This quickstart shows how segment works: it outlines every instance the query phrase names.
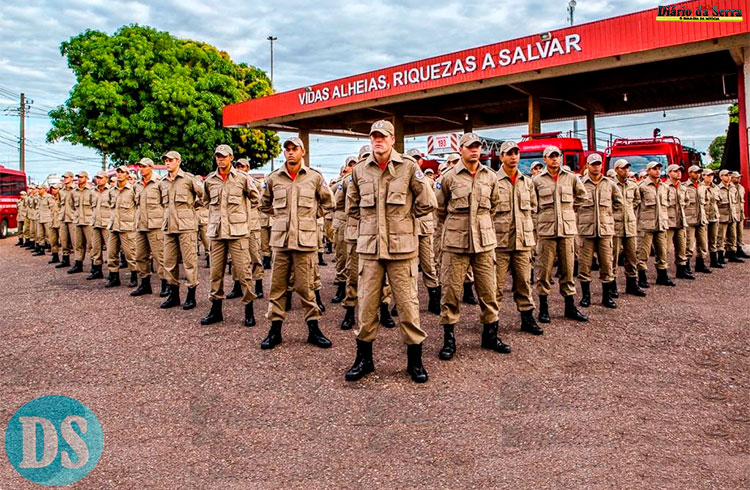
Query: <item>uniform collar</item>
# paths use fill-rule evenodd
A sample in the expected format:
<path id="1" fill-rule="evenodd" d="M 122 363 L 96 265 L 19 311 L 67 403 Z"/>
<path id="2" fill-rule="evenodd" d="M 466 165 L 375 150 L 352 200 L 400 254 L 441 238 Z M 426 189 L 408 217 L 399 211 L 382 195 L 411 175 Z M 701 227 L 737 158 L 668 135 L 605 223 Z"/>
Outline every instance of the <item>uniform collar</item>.
<path id="1" fill-rule="evenodd" d="M 497 172 L 498 178 L 502 180 L 502 179 L 506 178 L 510 180 L 510 176 L 505 172 L 504 167 L 501 163 L 500 167 Z M 527 177 L 524 173 L 517 169 L 516 174 L 516 179 L 519 180 L 523 180 L 527 178 Z"/>
<path id="2" fill-rule="evenodd" d="M 586 175 L 586 176 L 582 178 L 582 183 L 590 182 L 595 185 L 596 185 L 599 183 L 600 183 L 606 179 L 606 176 L 602 176 L 600 180 L 598 182 L 594 182 L 593 179 L 591 179 L 589 175 Z"/>
<path id="3" fill-rule="evenodd" d="M 551 177 L 552 177 L 548 170 L 548 169 L 545 165 L 545 168 L 537 175 L 541 176 L 544 175 L 548 175 Z M 558 176 L 562 174 L 569 172 L 566 170 L 561 166 L 558 172 Z"/>
<path id="4" fill-rule="evenodd" d="M 454 166 L 454 170 L 456 174 L 458 174 L 463 171 L 465 171 L 469 173 L 471 173 L 466 167 L 464 164 L 462 159 L 460 159 Z M 488 169 L 488 168 L 481 164 L 481 162 L 480 162 L 476 173 L 478 173 Z"/>
<path id="5" fill-rule="evenodd" d="M 395 165 L 399 165 L 403 163 L 403 156 L 394 149 L 392 149 L 391 152 L 389 162 L 386 167 L 392 176 L 395 176 Z M 365 161 L 366 165 L 375 165 L 380 169 L 380 164 L 375 160 L 374 153 L 371 153 Z"/>
<path id="6" fill-rule="evenodd" d="M 304 158 L 303 157 L 300 167 L 300 171 L 299 169 L 298 175 L 300 174 L 307 173 L 308 169 L 305 162 Z M 288 176 L 290 180 L 293 180 L 291 176 L 288 171 L 288 169 L 286 163 L 282 165 L 281 169 L 280 169 L 282 173 Z"/>

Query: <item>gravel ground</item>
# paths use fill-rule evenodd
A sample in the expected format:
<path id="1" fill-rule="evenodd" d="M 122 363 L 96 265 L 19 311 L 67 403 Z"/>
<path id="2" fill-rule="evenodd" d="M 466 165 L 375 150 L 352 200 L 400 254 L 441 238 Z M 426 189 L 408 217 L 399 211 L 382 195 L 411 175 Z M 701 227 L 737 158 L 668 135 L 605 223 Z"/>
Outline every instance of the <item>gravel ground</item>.
<path id="1" fill-rule="evenodd" d="M 406 356 L 397 330 L 382 329 L 375 350 L 376 372 L 359 383 L 347 383 L 342 376 L 354 360 L 355 344 L 352 332 L 338 330 L 344 309 L 331 304 L 334 263 L 322 268 L 326 306 L 321 327 L 335 344 L 327 352 L 308 345 L 297 298 L 283 329 L 284 343 L 272 351 L 261 351 L 258 345 L 267 332 L 266 299 L 255 305 L 259 326 L 244 329 L 240 300 L 225 302 L 225 323 L 210 328 L 198 325 L 208 308 L 208 270 L 202 268 L 197 310 L 159 310 L 159 297 L 130 298 L 126 287 L 104 290 L 102 281 L 86 281 L 83 274 L 72 276 L 13 246 L 15 239 L 0 240 L 0 286 L 2 329 L 0 348 L 0 417 L 3 432 L 12 414 L 27 401 L 49 393 L 75 397 L 96 413 L 105 433 L 104 453 L 96 469 L 72 488 L 490 488 L 750 488 L 749 276 L 750 264 L 734 265 L 693 282 L 679 281 L 678 288 L 650 287 L 648 299 L 621 296 L 614 312 L 595 305 L 587 310 L 592 320 L 586 325 L 562 320 L 562 298 L 551 296 L 552 323 L 541 338 L 520 333 L 512 300 L 502 306 L 501 337 L 514 348 L 508 357 L 479 349 L 478 307 L 463 306 L 464 317 L 457 328 L 458 353 L 450 363 L 436 359 L 443 340 L 438 318 L 426 312 L 427 294 L 421 283 L 422 319 L 429 336 L 425 346 L 425 363 L 431 381 L 415 386 L 404 373 Z M 4 454 L 0 459 L 0 488 L 38 488 L 15 473 Z M 601 298 L 597 283 L 591 297 Z"/>

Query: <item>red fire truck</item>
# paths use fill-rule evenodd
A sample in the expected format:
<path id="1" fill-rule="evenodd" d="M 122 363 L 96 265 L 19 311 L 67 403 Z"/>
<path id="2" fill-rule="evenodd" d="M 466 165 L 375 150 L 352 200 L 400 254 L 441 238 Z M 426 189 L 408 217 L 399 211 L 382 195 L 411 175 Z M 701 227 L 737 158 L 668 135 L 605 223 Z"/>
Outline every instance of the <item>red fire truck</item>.
<path id="1" fill-rule="evenodd" d="M 25 191 L 27 179 L 25 173 L 17 170 L 9 169 L 0 165 L 0 238 L 4 238 L 8 235 L 9 229 L 14 229 L 18 227 L 17 218 L 18 211 L 17 206 L 21 191 Z"/>
<path id="2" fill-rule="evenodd" d="M 682 170 L 682 180 L 688 180 L 687 170 L 692 164 L 701 165 L 701 154 L 695 149 L 683 146 L 679 138 L 671 136 L 658 136 L 653 138 L 633 139 L 616 139 L 606 151 L 606 161 L 613 163 L 619 159 L 624 159 L 631 163 L 631 170 L 637 174 L 642 170 L 646 169 L 647 164 L 653 160 L 662 164 L 662 172 L 665 177 L 668 165 L 677 164 Z"/>
<path id="3" fill-rule="evenodd" d="M 561 159 L 561 163 L 568 166 L 573 172 L 580 172 L 585 162 L 583 146 L 582 142 L 579 138 L 565 137 L 559 132 L 553 132 L 533 134 L 527 134 L 522 136 L 522 141 L 518 143 L 521 159 L 517 168 L 528 175 L 532 164 L 535 160 L 543 163 L 543 151 L 548 146 L 557 146 L 562 152 Z"/>

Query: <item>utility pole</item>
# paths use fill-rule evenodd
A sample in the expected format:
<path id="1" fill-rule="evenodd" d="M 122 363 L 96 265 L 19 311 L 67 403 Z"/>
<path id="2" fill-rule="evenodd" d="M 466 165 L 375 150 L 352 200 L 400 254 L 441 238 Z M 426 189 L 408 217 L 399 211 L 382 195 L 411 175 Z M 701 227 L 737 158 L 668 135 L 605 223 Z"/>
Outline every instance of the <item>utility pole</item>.
<path id="1" fill-rule="evenodd" d="M 271 87 L 273 92 L 274 67 L 274 49 L 273 51 L 274 42 L 279 38 L 269 35 L 267 39 L 270 43 L 270 79 L 272 87 Z M 270 161 L 271 165 L 271 171 L 274 171 L 274 161 L 272 157 Z"/>
<path id="2" fill-rule="evenodd" d="M 569 14 L 569 18 L 570 26 L 573 26 L 574 22 L 574 11 L 577 4 L 575 0 L 570 0 L 567 9 Z M 577 120 L 573 120 L 573 127 L 574 137 L 577 138 L 578 128 Z"/>
<path id="3" fill-rule="evenodd" d="M 21 92 L 20 97 L 20 105 L 19 109 L 20 121 L 20 138 L 19 151 L 20 171 L 25 173 L 25 126 L 26 104 L 25 94 Z"/>
<path id="4" fill-rule="evenodd" d="M 102 153 L 102 170 L 106 172 L 107 166 L 107 157 L 106 153 Z"/>

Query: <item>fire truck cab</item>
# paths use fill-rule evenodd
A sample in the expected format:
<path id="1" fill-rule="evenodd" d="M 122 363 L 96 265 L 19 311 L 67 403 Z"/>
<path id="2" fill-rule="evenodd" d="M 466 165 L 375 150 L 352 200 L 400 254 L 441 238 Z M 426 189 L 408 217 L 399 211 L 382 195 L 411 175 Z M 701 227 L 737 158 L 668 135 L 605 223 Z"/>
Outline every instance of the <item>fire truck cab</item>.
<path id="1" fill-rule="evenodd" d="M 518 167 L 519 170 L 528 175 L 532 164 L 535 161 L 544 162 L 542 157 L 544 149 L 548 146 L 556 146 L 562 151 L 561 160 L 562 165 L 567 165 L 573 172 L 580 172 L 585 164 L 584 153 L 582 142 L 579 138 L 563 137 L 561 132 L 553 132 L 523 135 L 521 140 L 518 144 L 520 152 L 520 161 Z"/>
<path id="2" fill-rule="evenodd" d="M 666 170 L 669 165 L 678 164 L 682 170 L 682 181 L 688 180 L 687 169 L 694 164 L 701 165 L 701 157 L 699 152 L 693 148 L 683 147 L 679 138 L 671 136 L 658 136 L 653 138 L 633 139 L 616 139 L 606 151 L 606 160 L 611 166 L 617 159 L 624 159 L 631 163 L 631 170 L 637 174 L 641 171 L 646 169 L 647 164 L 653 160 L 662 164 L 662 174 L 666 179 Z"/>

